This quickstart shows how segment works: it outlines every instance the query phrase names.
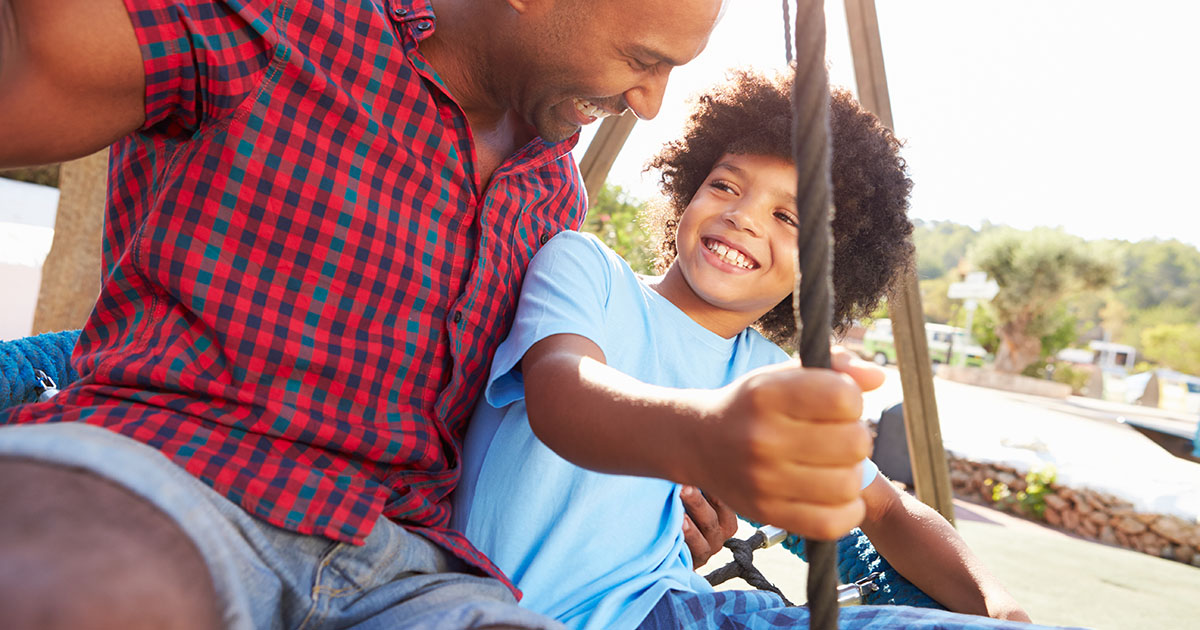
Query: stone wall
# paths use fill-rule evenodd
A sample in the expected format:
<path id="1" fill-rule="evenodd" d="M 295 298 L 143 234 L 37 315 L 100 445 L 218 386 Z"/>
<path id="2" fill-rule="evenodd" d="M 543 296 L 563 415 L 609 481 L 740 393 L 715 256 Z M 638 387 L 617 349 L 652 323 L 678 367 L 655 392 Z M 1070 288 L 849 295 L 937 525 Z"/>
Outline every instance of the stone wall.
<path id="1" fill-rule="evenodd" d="M 1000 372 L 990 368 L 982 368 L 963 366 L 938 365 L 935 372 L 938 377 L 957 382 L 1007 391 L 1053 398 L 1065 399 L 1072 394 L 1072 387 L 1064 383 Z"/>
<path id="2" fill-rule="evenodd" d="M 1007 510 L 1089 539 L 1200 567 L 1200 525 L 1172 515 L 1137 513 L 1129 502 L 1098 491 L 1069 488 L 1052 482 L 1042 497 L 1044 511 L 1041 519 L 1029 509 L 1014 502 L 993 502 L 993 490 L 996 484 L 1003 483 L 1015 494 L 1026 490 L 1025 474 L 1004 465 L 980 463 L 950 456 L 949 460 L 951 481 L 955 494 L 964 499 Z"/>

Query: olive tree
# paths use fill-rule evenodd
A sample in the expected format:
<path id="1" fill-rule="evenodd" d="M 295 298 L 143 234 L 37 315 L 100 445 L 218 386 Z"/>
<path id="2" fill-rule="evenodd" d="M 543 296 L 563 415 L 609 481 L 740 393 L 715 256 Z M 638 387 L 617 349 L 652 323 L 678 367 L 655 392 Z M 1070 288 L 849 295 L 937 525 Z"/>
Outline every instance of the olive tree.
<path id="1" fill-rule="evenodd" d="M 984 235 L 973 246 L 970 257 L 975 267 L 985 272 L 999 284 L 999 292 L 988 304 L 999 341 L 994 369 L 1017 374 L 1042 357 L 1043 337 L 1052 336 L 1061 328 L 1065 302 L 1082 291 L 1097 290 L 1112 284 L 1115 268 L 1095 253 L 1083 240 L 1052 229 L 1039 228 L 1029 232 L 1010 230 L 995 231 Z"/>

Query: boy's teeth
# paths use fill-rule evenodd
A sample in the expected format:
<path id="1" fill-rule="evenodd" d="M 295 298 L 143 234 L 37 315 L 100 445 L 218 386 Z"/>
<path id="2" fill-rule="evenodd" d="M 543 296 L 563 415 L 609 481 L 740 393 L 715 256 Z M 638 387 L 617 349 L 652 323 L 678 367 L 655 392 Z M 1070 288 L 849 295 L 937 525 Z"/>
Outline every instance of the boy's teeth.
<path id="1" fill-rule="evenodd" d="M 707 247 L 712 251 L 718 255 L 722 260 L 730 264 L 747 269 L 753 269 L 752 265 L 748 263 L 745 255 L 719 242 L 713 242 Z"/>

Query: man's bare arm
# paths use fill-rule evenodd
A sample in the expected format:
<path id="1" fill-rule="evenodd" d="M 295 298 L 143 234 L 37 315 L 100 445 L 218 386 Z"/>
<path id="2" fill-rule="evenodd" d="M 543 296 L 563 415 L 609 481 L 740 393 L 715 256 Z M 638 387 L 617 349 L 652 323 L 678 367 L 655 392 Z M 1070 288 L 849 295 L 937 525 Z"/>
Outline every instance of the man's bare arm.
<path id="1" fill-rule="evenodd" d="M 144 120 L 144 74 L 140 50 L 128 15 L 121 0 L 0 0 L 0 167 L 21 166 L 57 162 L 86 155 L 100 149 L 141 126 Z"/>

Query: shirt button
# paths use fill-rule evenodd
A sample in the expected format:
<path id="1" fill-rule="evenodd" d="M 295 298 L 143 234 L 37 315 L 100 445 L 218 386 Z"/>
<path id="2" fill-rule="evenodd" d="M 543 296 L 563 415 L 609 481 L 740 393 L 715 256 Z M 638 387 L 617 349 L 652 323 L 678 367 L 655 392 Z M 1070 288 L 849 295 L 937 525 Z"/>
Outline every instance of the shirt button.
<path id="1" fill-rule="evenodd" d="M 409 14 L 409 10 L 407 9 L 396 9 L 395 11 L 395 15 L 399 17 L 404 17 Z"/>
<path id="2" fill-rule="evenodd" d="M 416 24 L 416 29 L 423 32 L 430 29 L 433 25 L 428 21 L 421 21 Z"/>
<path id="3" fill-rule="evenodd" d="M 539 239 L 540 244 L 544 245 L 550 238 L 550 235 L 547 233 L 542 233 Z"/>
<path id="4" fill-rule="evenodd" d="M 460 323 L 462 319 L 462 312 L 460 311 L 455 311 L 455 312 L 452 319 L 455 324 Z"/>

